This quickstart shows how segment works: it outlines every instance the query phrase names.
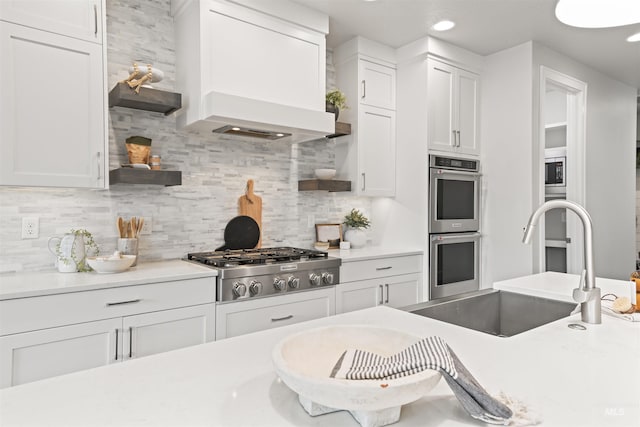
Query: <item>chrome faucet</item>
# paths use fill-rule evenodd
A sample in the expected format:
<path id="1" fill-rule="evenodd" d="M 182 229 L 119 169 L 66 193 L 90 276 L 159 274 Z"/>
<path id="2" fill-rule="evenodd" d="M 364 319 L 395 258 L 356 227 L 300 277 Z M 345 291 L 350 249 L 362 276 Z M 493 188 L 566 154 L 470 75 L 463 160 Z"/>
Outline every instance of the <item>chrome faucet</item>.
<path id="1" fill-rule="evenodd" d="M 533 230 L 542 214 L 549 210 L 559 208 L 565 208 L 574 211 L 582 221 L 584 233 L 584 256 L 585 268 L 582 272 L 578 288 L 573 290 L 573 298 L 576 302 L 581 303 L 581 317 L 583 322 L 595 324 L 601 324 L 601 294 L 600 289 L 596 287 L 593 260 L 593 236 L 592 229 L 593 227 L 591 218 L 587 211 L 580 205 L 570 201 L 559 199 L 545 202 L 532 214 L 524 231 L 523 243 L 527 244 L 531 241 Z"/>

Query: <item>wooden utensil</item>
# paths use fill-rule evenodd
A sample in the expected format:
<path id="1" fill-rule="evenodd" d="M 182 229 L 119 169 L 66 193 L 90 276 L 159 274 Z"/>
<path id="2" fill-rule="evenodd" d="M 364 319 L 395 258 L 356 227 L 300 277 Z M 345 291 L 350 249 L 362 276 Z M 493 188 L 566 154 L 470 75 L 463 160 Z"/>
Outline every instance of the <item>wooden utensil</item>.
<path id="1" fill-rule="evenodd" d="M 125 234 L 124 222 L 122 218 L 123 217 L 118 217 L 117 220 L 117 226 L 120 238 L 124 238 L 125 237 L 124 233 Z"/>
<path id="2" fill-rule="evenodd" d="M 260 248 L 262 239 L 262 225 L 261 221 L 262 215 L 262 198 L 254 193 L 254 180 L 248 179 L 246 187 L 245 194 L 238 199 L 238 213 L 242 216 L 248 216 L 254 219 L 257 224 L 260 231 L 259 238 L 256 248 Z"/>

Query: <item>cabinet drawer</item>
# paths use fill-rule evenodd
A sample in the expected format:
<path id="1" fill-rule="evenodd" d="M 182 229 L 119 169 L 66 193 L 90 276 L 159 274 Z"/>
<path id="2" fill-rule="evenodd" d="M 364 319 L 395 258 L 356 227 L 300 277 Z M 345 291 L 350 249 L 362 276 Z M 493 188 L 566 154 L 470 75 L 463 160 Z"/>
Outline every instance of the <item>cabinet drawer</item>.
<path id="1" fill-rule="evenodd" d="M 334 287 L 323 289 L 251 301 L 244 301 L 217 305 L 216 310 L 216 340 L 288 325 L 329 316 L 335 314 L 335 291 Z"/>
<path id="2" fill-rule="evenodd" d="M 0 301 L 0 335 L 4 335 L 65 325 L 181 307 L 215 302 L 215 278 L 199 278 L 195 279 L 114 288 Z"/>
<path id="3" fill-rule="evenodd" d="M 412 256 L 393 257 L 343 263 L 340 268 L 340 282 L 342 283 L 375 278 L 392 276 L 411 273 L 416 273 L 422 271 L 421 259 L 421 255 L 410 255 Z"/>

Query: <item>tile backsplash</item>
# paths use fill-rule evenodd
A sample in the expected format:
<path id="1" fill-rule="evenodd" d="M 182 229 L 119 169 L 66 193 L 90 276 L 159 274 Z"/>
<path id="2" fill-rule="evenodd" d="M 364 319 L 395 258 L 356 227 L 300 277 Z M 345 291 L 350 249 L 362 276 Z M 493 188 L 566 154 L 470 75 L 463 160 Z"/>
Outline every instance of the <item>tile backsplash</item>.
<path id="1" fill-rule="evenodd" d="M 110 165 L 111 170 L 128 161 L 124 142 L 129 136 L 141 135 L 152 139 L 152 153 L 161 155 L 163 169 L 182 170 L 182 185 L 173 187 L 116 184 L 105 190 L 0 187 L 0 271 L 40 270 L 53 267 L 54 257 L 46 247 L 49 236 L 59 236 L 72 229 L 85 228 L 93 234 L 103 253 L 114 251 L 117 234 L 115 223 L 117 216 L 151 216 L 153 232 L 140 238 L 140 262 L 183 257 L 187 252 L 213 249 L 222 245 L 224 228 L 227 222 L 238 213 L 238 199 L 244 192 L 247 179 L 255 180 L 255 193 L 263 198 L 263 246 L 285 245 L 310 247 L 315 239 L 314 223 L 338 223 L 353 206 L 370 213 L 371 199 L 354 197 L 349 193 L 297 192 L 297 180 L 312 177 L 314 168 L 334 167 L 335 161 L 334 141 L 324 139 L 297 144 L 282 142 L 252 142 L 222 137 L 215 139 L 176 130 L 174 116 L 117 107 L 108 110 Z M 125 78 L 132 61 L 149 62 L 166 73 L 164 80 L 154 86 L 160 89 L 174 90 L 175 77 L 173 27 L 169 0 L 107 0 L 108 88 Z M 21 240 L 21 219 L 28 216 L 40 217 L 39 239 Z M 334 76 L 330 50 L 327 56 L 327 88 L 333 88 Z"/>

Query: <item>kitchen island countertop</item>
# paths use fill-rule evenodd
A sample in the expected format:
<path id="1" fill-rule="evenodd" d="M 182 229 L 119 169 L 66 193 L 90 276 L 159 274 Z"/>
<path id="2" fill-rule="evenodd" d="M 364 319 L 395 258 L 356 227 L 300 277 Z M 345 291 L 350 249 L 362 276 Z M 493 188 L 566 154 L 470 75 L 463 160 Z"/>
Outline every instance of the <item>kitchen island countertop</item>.
<path id="1" fill-rule="evenodd" d="M 364 324 L 396 329 L 422 336 L 438 335 L 444 338 L 479 382 L 492 393 L 503 392 L 522 401 L 541 418 L 543 426 L 636 426 L 640 415 L 640 324 L 603 315 L 601 325 L 587 325 L 584 331 L 567 328 L 568 324 L 581 322 L 577 314 L 509 338 L 495 337 L 387 307 L 382 306 L 223 340 L 0 390 L 0 425 L 155 426 L 161 425 L 238 426 L 359 426 L 348 412 L 338 412 L 311 418 L 300 406 L 295 395 L 275 374 L 270 353 L 276 343 L 291 333 L 326 325 Z M 404 406 L 397 426 L 476 426 L 480 424 L 468 417 L 443 380 L 430 393 L 416 402 Z"/>

